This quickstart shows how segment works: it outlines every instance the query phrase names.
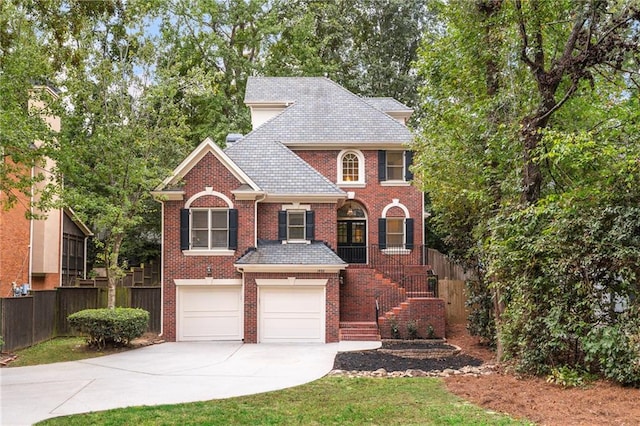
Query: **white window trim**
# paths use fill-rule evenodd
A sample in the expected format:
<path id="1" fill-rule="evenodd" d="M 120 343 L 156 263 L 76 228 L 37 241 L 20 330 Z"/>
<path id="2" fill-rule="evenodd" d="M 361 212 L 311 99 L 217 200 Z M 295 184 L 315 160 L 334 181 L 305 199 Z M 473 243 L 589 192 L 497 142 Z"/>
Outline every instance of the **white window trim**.
<path id="1" fill-rule="evenodd" d="M 383 249 L 382 253 L 390 255 L 408 255 L 413 251 L 410 249 L 406 249 L 406 219 L 410 218 L 410 214 L 408 208 L 403 204 L 399 202 L 399 199 L 392 199 L 392 203 L 385 206 L 382 212 L 382 218 L 387 219 L 401 219 L 401 217 L 394 217 L 388 218 L 387 214 L 390 209 L 396 207 L 400 208 L 404 214 L 403 223 L 404 227 L 403 238 L 403 247 L 392 247 Z"/>
<path id="2" fill-rule="evenodd" d="M 389 180 L 387 181 L 381 181 L 380 184 L 381 186 L 392 187 L 407 187 L 411 186 L 411 183 L 403 180 L 404 181 L 396 180 Z"/>
<path id="3" fill-rule="evenodd" d="M 194 207 L 190 208 L 189 227 L 189 244 L 190 248 L 187 255 L 201 255 L 206 253 L 208 255 L 227 255 L 227 252 L 235 253 L 228 248 L 230 227 L 229 222 L 229 209 L 222 207 Z M 211 243 L 210 239 L 211 237 L 211 211 L 225 211 L 227 214 L 227 225 L 226 229 L 227 233 L 227 246 L 216 248 L 209 247 Z M 208 247 L 194 247 L 192 240 L 193 236 L 192 215 L 193 211 L 207 211 L 208 215 L 207 214 L 208 226 L 207 231 Z M 183 251 L 184 254 L 187 251 Z"/>
<path id="4" fill-rule="evenodd" d="M 410 184 L 405 180 L 406 172 L 406 150 L 387 150 L 385 160 L 385 172 L 387 179 L 381 182 L 381 186 L 409 186 Z M 389 153 L 399 153 L 400 151 L 402 154 L 402 179 L 388 179 L 389 157 Z"/>
<path id="5" fill-rule="evenodd" d="M 288 209 L 287 218 L 287 239 L 282 242 L 297 244 L 310 244 L 310 241 L 303 239 L 290 239 L 289 236 L 290 229 L 289 218 L 289 211 L 292 213 L 302 213 L 302 220 L 303 218 L 302 230 L 304 235 L 306 232 L 306 210 L 300 209 Z"/>
<path id="6" fill-rule="evenodd" d="M 348 149 L 350 150 L 343 150 L 338 154 L 337 159 L 337 176 L 336 181 L 338 185 L 342 187 L 361 188 L 366 186 L 365 173 L 365 160 L 364 156 L 362 152 L 358 150 Z M 358 159 L 358 181 L 343 181 L 343 157 L 349 153 L 355 154 Z"/>
<path id="7" fill-rule="evenodd" d="M 199 249 L 195 248 L 190 250 L 183 250 L 182 253 L 186 256 L 231 256 L 235 255 L 235 251 L 227 249 L 210 250 L 208 249 Z"/>
<path id="8" fill-rule="evenodd" d="M 311 204 L 306 204 L 294 203 L 289 205 L 282 205 L 281 210 L 286 211 L 311 211 Z M 281 244 L 311 244 L 311 241 L 304 239 L 288 239 L 288 214 L 287 217 L 287 239 L 283 240 Z M 304 226 L 306 230 L 306 216 L 304 216 L 304 222 L 305 220 Z"/>
<path id="9" fill-rule="evenodd" d="M 234 208 L 232 200 L 224 194 L 214 191 L 212 187 L 205 187 L 205 190 L 192 195 L 185 203 L 184 208 L 191 210 L 213 210 L 217 209 L 222 210 L 229 210 Z M 193 248 L 191 240 L 192 238 L 192 233 L 191 214 L 189 220 L 189 244 L 190 248 L 187 250 L 182 250 L 183 255 L 188 256 L 231 256 L 235 255 L 235 251 L 227 248 L 219 248 L 215 249 L 203 248 Z M 211 196 L 219 198 L 223 200 L 227 207 L 191 207 L 192 204 L 198 199 L 205 196 Z M 229 232 L 229 224 L 227 221 L 227 232 Z"/>

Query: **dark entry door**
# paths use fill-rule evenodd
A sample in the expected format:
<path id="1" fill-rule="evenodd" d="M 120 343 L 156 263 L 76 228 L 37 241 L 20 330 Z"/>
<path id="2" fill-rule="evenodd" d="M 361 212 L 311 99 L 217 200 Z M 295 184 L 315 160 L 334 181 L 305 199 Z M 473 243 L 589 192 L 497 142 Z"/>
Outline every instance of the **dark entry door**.
<path id="1" fill-rule="evenodd" d="M 367 232 L 366 225 L 366 221 L 356 220 L 342 220 L 338 222 L 338 254 L 342 259 L 348 263 L 366 263 L 367 258 L 366 253 L 366 238 Z"/>

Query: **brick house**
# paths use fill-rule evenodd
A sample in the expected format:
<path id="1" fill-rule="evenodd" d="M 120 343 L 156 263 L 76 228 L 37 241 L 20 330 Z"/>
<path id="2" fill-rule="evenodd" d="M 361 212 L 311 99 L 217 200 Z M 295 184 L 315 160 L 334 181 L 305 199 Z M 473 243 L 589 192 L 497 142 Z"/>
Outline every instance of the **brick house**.
<path id="1" fill-rule="evenodd" d="M 45 290 L 67 284 L 77 277 L 86 278 L 86 263 L 87 239 L 93 234 L 79 219 L 70 208 L 58 208 L 43 212 L 32 210 L 30 197 L 20 193 L 16 204 L 10 209 L 0 209 L 0 293 L 0 297 L 9 297 L 24 294 L 22 289 Z M 45 178 L 34 185 L 35 197 L 46 183 L 56 179 L 51 172 L 56 166 L 51 159 L 45 159 L 45 163 L 24 168 L 24 174 L 41 175 Z M 55 116 L 42 116 L 53 131 L 60 132 L 61 124 L 60 118 Z M 38 86 L 33 90 L 44 91 L 46 96 L 57 97 L 57 91 L 47 86 Z M 43 110 L 42 100 L 32 100 L 28 106 L 34 110 Z M 6 200 L 6 194 L 0 193 L 0 201 Z M 39 141 L 33 141 L 34 146 L 38 147 Z M 32 212 L 37 218 L 30 218 Z M 9 157 L 4 161 L 13 161 Z"/>
<path id="2" fill-rule="evenodd" d="M 444 302 L 438 299 L 423 247 L 423 194 L 411 184 L 411 152 L 405 149 L 413 137 L 405 124 L 413 111 L 391 98 L 361 98 L 323 77 L 256 77 L 248 80 L 244 101 L 251 111 L 253 130 L 247 135 L 229 135 L 225 150 L 209 139 L 204 140 L 153 193 L 162 204 L 162 258 L 163 336 L 170 341 L 207 340 L 243 340 L 248 343 L 267 342 L 335 342 L 341 339 L 377 339 L 392 336 L 391 325 L 405 327 L 408 322 L 418 325 L 418 335 L 425 336 L 427 328 L 444 337 Z"/>

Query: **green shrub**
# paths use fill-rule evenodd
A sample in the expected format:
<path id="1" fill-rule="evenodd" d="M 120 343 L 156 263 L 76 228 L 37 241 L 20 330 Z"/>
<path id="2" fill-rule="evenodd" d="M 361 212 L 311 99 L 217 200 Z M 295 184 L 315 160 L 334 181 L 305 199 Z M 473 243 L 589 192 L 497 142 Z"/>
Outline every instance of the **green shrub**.
<path id="1" fill-rule="evenodd" d="M 573 368 L 569 366 L 562 366 L 557 368 L 552 368 L 551 372 L 546 381 L 563 387 L 582 387 L 596 378 L 595 376 L 580 368 Z"/>
<path id="2" fill-rule="evenodd" d="M 399 325 L 395 317 L 393 317 L 389 319 L 389 321 L 391 334 L 393 339 L 400 339 L 401 335 L 400 334 L 400 330 Z"/>
<path id="3" fill-rule="evenodd" d="M 612 324 L 595 328 L 589 332 L 583 343 L 583 348 L 585 352 L 585 360 L 592 365 L 592 369 L 596 370 L 607 378 L 624 385 L 640 387 L 640 330 L 639 326 L 640 320 L 636 317 L 638 309 L 632 309 L 628 313 L 621 315 L 618 321 Z"/>
<path id="4" fill-rule="evenodd" d="M 426 338 L 428 339 L 432 339 L 436 338 L 435 331 L 434 327 L 430 324 L 428 324 L 426 328 Z"/>
<path id="5" fill-rule="evenodd" d="M 68 320 L 71 327 L 88 336 L 87 342 L 90 346 L 94 346 L 102 350 L 106 345 L 121 346 L 125 346 L 129 344 L 132 339 L 139 337 L 147 330 L 149 319 L 149 313 L 143 309 L 131 308 L 117 308 L 113 309 L 89 309 L 77 312 L 68 316 Z"/>
<path id="6" fill-rule="evenodd" d="M 418 338 L 418 322 L 415 320 L 411 320 L 407 322 L 406 326 L 407 328 L 408 338 L 413 340 Z"/>

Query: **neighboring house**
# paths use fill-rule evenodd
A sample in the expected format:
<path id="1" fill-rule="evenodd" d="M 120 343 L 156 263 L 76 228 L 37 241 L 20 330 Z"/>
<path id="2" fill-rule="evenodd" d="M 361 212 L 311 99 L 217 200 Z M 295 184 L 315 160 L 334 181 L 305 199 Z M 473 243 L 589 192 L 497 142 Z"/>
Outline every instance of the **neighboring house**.
<path id="1" fill-rule="evenodd" d="M 86 239 L 93 234 L 75 215 L 72 210 L 59 208 L 44 212 L 31 210 L 31 198 L 20 193 L 17 203 L 9 210 L 0 209 L 0 290 L 0 297 L 10 297 L 16 295 L 24 295 L 30 289 L 37 290 L 52 289 L 59 286 L 69 284 L 74 277 L 86 278 Z M 46 178 L 37 184 L 33 192 L 36 196 L 45 183 L 54 178 L 51 172 L 55 165 L 50 158 L 43 166 L 26 167 L 24 172 L 35 175 L 42 174 Z M 43 118 L 55 132 L 60 132 L 60 117 L 47 116 Z M 56 92 L 47 86 L 35 88 L 38 90 L 46 90 L 50 96 L 57 97 Z M 43 218 L 29 219 L 27 213 L 32 213 Z M 32 102 L 30 108 L 42 108 L 38 103 Z M 7 195 L 0 193 L 0 198 Z M 37 147 L 38 141 L 33 143 Z"/>
<path id="2" fill-rule="evenodd" d="M 413 110 L 390 98 L 361 98 L 325 78 L 249 78 L 244 101 L 251 111 L 253 132 L 228 139 L 224 151 L 208 138 L 201 143 L 152 194 L 163 204 L 162 270 L 163 300 L 163 336 L 170 341 L 207 340 L 243 340 L 248 343 L 265 342 L 335 342 L 341 339 L 379 339 L 376 320 L 381 319 L 380 333 L 390 335 L 390 322 L 417 320 L 426 328 L 430 325 L 438 335 L 444 336 L 444 302 L 434 297 L 436 289 L 430 279 L 423 244 L 423 194 L 410 184 L 412 153 L 405 148 L 413 136 L 405 125 Z"/>

